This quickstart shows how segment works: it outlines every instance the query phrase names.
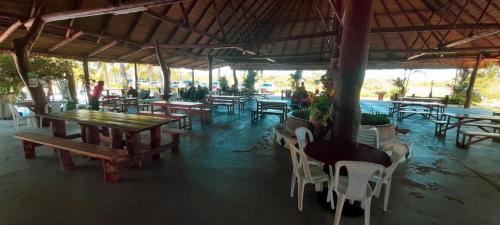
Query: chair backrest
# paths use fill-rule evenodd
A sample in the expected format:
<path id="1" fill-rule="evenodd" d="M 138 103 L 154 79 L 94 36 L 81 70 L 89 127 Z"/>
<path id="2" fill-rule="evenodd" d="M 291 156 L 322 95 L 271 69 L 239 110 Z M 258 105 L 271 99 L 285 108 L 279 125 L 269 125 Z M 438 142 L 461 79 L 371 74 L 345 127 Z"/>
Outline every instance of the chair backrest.
<path id="1" fill-rule="evenodd" d="M 290 151 L 292 160 L 294 176 L 301 177 L 307 180 L 312 180 L 312 177 L 309 168 L 309 163 L 306 154 L 302 151 L 291 144 L 290 147 Z"/>
<path id="2" fill-rule="evenodd" d="M 357 161 L 338 161 L 335 165 L 334 187 L 338 192 L 339 180 L 339 173 L 342 167 L 344 167 L 347 169 L 348 177 L 348 183 L 345 195 L 348 199 L 355 200 L 363 200 L 367 194 L 367 189 L 371 191 L 372 190 L 368 183 L 370 179 L 375 175 L 381 175 L 384 168 L 382 165 L 372 163 Z M 368 193 L 370 195 L 373 193 Z"/>
<path id="3" fill-rule="evenodd" d="M 358 134 L 358 141 L 359 143 L 369 145 L 378 149 L 379 147 L 379 136 L 377 128 L 372 126 L 361 125 Z"/>
<path id="4" fill-rule="evenodd" d="M 392 150 L 388 150 L 392 153 L 391 154 L 390 156 L 392 164 L 388 167 L 384 169 L 382 177 L 383 178 L 385 179 L 392 176 L 392 175 L 399 163 L 403 161 L 402 159 L 405 157 L 409 150 L 410 146 L 408 145 L 402 145 L 405 147 L 392 148 Z"/>
<path id="5" fill-rule="evenodd" d="M 299 148 L 303 152 L 307 144 L 315 140 L 312 132 L 307 128 L 303 127 L 298 127 L 300 128 L 295 129 L 295 133 L 297 140 Z"/>
<path id="6" fill-rule="evenodd" d="M 16 106 L 12 104 L 8 104 L 14 119 L 20 118 L 21 116 Z"/>

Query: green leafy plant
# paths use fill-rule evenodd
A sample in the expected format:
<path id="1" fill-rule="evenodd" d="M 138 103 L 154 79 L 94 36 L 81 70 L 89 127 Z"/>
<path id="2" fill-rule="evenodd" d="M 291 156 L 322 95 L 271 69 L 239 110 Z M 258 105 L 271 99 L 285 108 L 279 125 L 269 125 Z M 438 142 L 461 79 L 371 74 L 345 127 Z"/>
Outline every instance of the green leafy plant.
<path id="1" fill-rule="evenodd" d="M 361 125 L 384 125 L 392 123 L 386 114 L 373 114 L 363 113 L 361 117 Z"/>
<path id="2" fill-rule="evenodd" d="M 254 92 L 255 90 L 254 86 L 257 81 L 257 75 L 255 71 L 253 70 L 248 70 L 248 73 L 245 78 L 244 76 L 243 83 L 243 85 L 247 91 Z"/>
<path id="3" fill-rule="evenodd" d="M 225 76 L 221 76 L 218 81 L 219 81 L 220 87 L 222 91 L 227 91 L 229 90 L 228 81 L 226 77 Z"/>
<path id="4" fill-rule="evenodd" d="M 290 74 L 290 78 L 292 81 L 292 89 L 294 89 L 299 86 L 299 83 L 302 78 L 302 75 L 303 71 L 301 70 L 296 70 L 294 73 Z"/>
<path id="5" fill-rule="evenodd" d="M 407 78 L 402 78 L 398 77 L 398 78 L 392 80 L 393 85 L 397 88 L 399 96 L 400 97 L 404 97 L 406 93 L 407 89 L 406 91 L 407 81 L 408 81 Z"/>
<path id="6" fill-rule="evenodd" d="M 322 95 L 315 97 L 309 108 L 309 112 L 310 118 L 311 118 L 325 125 L 330 115 L 330 109 L 332 101 L 331 100 L 328 96 L 324 95 Z"/>

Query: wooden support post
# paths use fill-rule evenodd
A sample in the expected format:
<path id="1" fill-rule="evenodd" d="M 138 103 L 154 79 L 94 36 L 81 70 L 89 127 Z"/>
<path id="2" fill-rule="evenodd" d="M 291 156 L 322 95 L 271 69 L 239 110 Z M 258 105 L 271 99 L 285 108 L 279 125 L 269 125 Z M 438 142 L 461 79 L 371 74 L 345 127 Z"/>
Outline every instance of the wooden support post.
<path id="1" fill-rule="evenodd" d="M 369 44 L 370 24 L 373 14 L 373 0 L 360 0 L 358 1 L 345 1 L 345 8 L 344 12 L 342 38 L 341 36 L 338 74 L 335 74 L 335 90 L 333 114 L 334 118 L 332 137 L 338 140 L 342 140 L 354 142 L 356 141 L 361 116 L 359 102 L 361 87 L 363 83 L 368 56 Z"/>
<path id="2" fill-rule="evenodd" d="M 35 113 L 40 114 L 44 113 L 44 109 L 47 102 L 47 98 L 42 85 L 38 83 L 38 78 L 28 78 L 32 75 L 36 75 L 32 71 L 30 64 L 29 56 L 32 48 L 40 35 L 44 27 L 44 23 L 41 19 L 41 9 L 37 9 L 37 14 L 26 36 L 19 38 L 13 40 L 14 47 L 12 50 L 12 56 L 17 69 L 19 75 L 24 83 L 28 88 L 33 100 L 34 104 Z"/>
<path id="3" fill-rule="evenodd" d="M 464 108 L 470 108 L 471 104 L 472 104 L 473 92 L 474 87 L 477 73 L 478 69 L 482 59 L 482 54 L 478 54 L 476 58 L 476 62 L 473 70 L 470 77 L 469 85 L 466 91 L 466 98 L 464 106 Z"/>
<path id="4" fill-rule="evenodd" d="M 235 87 L 238 88 L 238 80 L 236 74 L 236 65 L 234 64 L 232 69 L 233 73 L 233 78 Z"/>
<path id="5" fill-rule="evenodd" d="M 191 73 L 192 83 L 193 88 L 195 84 L 194 81 L 195 83 L 194 73 L 194 69 L 192 69 L 192 75 Z"/>
<path id="6" fill-rule="evenodd" d="M 158 60 L 162 71 L 163 76 L 164 92 L 164 96 L 163 98 L 164 100 L 168 100 L 170 96 L 170 69 L 166 64 L 164 59 L 162 58 L 160 50 L 158 41 L 156 39 L 155 44 L 156 55 Z"/>
<path id="7" fill-rule="evenodd" d="M 136 90 L 138 91 L 138 76 L 137 63 L 134 63 L 134 85 Z"/>
<path id="8" fill-rule="evenodd" d="M 212 64 L 213 60 L 212 56 L 209 55 L 207 58 L 208 62 L 208 66 L 209 78 L 209 91 L 212 91 Z"/>
<path id="9" fill-rule="evenodd" d="M 90 105 L 91 103 L 91 98 L 90 85 L 89 70 L 88 66 L 88 62 L 87 58 L 84 58 L 82 61 L 83 66 L 84 78 L 84 84 L 87 96 L 87 100 Z"/>

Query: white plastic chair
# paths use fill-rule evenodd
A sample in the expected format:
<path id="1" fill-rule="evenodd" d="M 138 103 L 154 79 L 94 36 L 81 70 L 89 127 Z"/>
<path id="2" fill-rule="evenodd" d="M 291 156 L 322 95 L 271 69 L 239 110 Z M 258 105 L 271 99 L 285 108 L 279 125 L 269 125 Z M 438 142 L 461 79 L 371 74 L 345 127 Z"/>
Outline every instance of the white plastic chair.
<path id="1" fill-rule="evenodd" d="M 297 144 L 299 147 L 300 152 L 304 152 L 306 145 L 314 140 L 314 137 L 311 131 L 308 129 L 304 127 L 300 127 L 295 130 L 295 134 L 297 139 Z M 294 194 L 295 185 L 297 182 L 297 178 L 294 173 L 292 173 L 291 188 L 291 192 L 290 197 L 293 198 Z M 321 162 L 316 160 L 309 157 L 306 158 L 308 158 L 308 162 L 310 165 L 317 166 L 322 168 L 324 164 Z M 317 186 L 316 184 L 316 191 L 321 191 L 323 187 L 322 188 L 322 184 L 318 184 Z M 289 145 L 293 145 L 292 143 Z"/>
<path id="2" fill-rule="evenodd" d="M 291 159 L 292 157 L 293 171 L 294 175 L 297 179 L 298 185 L 298 207 L 299 211 L 302 211 L 303 201 L 303 197 L 305 185 L 310 183 L 313 184 L 323 184 L 324 182 L 331 183 L 331 181 L 328 174 L 323 171 L 321 167 L 315 166 L 310 166 L 307 155 L 302 151 L 298 149 L 292 144 L 290 147 Z"/>
<path id="3" fill-rule="evenodd" d="M 370 215 L 371 199 L 374 194 L 374 192 L 369 184 L 370 179 L 375 175 L 380 175 L 384 168 L 382 165 L 372 163 L 356 161 L 338 161 L 335 165 L 334 183 L 329 185 L 329 191 L 335 191 L 337 195 L 336 211 L 335 214 L 334 225 L 338 225 L 339 223 L 344 203 L 347 198 L 352 201 L 361 201 L 361 207 L 364 208 L 365 220 L 365 225 L 369 225 Z M 342 167 L 346 168 L 348 173 L 347 177 L 338 175 Z M 332 207 L 333 209 L 333 202 Z"/>
<path id="4" fill-rule="evenodd" d="M 358 141 L 359 143 L 368 145 L 376 148 L 379 149 L 379 136 L 377 128 L 372 126 L 361 125 L 358 134 Z"/>
<path id="5" fill-rule="evenodd" d="M 385 184 L 384 205 L 384 211 L 387 211 L 388 199 L 389 199 L 392 177 L 392 175 L 399 163 L 403 162 L 407 153 L 409 150 L 409 146 L 405 144 L 408 148 L 394 148 L 390 150 L 390 154 L 392 165 L 386 168 L 385 168 L 380 176 L 374 176 L 370 181 L 376 182 L 375 191 L 375 195 L 378 199 L 383 185 Z"/>
<path id="6" fill-rule="evenodd" d="M 19 122 L 22 120 L 26 120 L 26 125 L 30 127 L 30 123 L 34 128 L 35 126 L 34 113 L 30 113 L 30 115 L 21 115 L 16 105 L 9 104 L 9 107 L 12 113 L 13 117 L 13 124 L 17 131 L 19 127 Z"/>

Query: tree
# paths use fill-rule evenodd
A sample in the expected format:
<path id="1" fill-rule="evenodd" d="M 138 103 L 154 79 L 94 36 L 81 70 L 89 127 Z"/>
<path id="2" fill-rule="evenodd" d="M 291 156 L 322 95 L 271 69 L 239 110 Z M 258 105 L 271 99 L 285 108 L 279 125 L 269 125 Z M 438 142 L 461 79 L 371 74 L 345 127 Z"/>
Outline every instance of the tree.
<path id="1" fill-rule="evenodd" d="M 222 77 L 218 77 L 220 78 L 218 79 L 220 87 L 222 91 L 229 91 L 228 81 L 226 77 L 224 76 L 220 76 Z"/>
<path id="2" fill-rule="evenodd" d="M 302 75 L 303 71 L 301 70 L 297 70 L 292 74 L 290 74 L 290 78 L 293 80 L 292 89 L 294 89 L 298 87 L 299 85 L 300 80 L 302 79 Z"/>
<path id="3" fill-rule="evenodd" d="M 400 97 L 404 97 L 406 93 L 407 89 L 406 91 L 407 84 L 406 86 L 407 80 L 407 78 L 403 78 L 399 77 L 397 78 L 392 80 L 393 85 L 397 88 L 399 96 Z"/>
<path id="4" fill-rule="evenodd" d="M 248 70 L 248 73 L 245 78 L 244 76 L 243 83 L 243 85 L 247 91 L 252 92 L 256 91 L 255 90 L 254 86 L 257 81 L 257 75 L 255 71 L 253 70 Z"/>

